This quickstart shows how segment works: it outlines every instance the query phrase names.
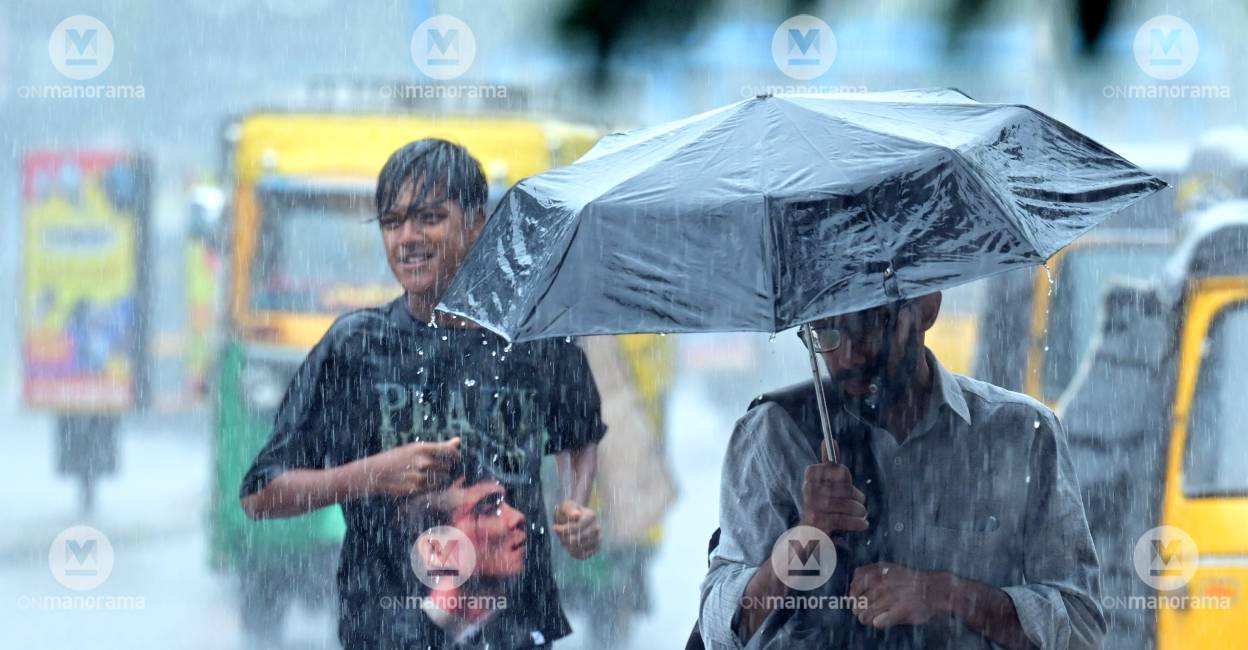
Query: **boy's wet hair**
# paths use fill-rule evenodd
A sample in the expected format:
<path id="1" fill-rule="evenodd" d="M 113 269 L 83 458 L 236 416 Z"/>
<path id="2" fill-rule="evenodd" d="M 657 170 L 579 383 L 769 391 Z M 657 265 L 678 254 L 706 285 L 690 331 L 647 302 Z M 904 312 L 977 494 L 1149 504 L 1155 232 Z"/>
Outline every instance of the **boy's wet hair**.
<path id="1" fill-rule="evenodd" d="M 484 208 L 488 195 L 488 185 L 480 163 L 462 145 L 438 138 L 425 138 L 407 144 L 395 151 L 386 162 L 379 174 L 375 197 L 378 219 L 392 211 L 405 184 L 420 181 L 418 191 L 409 205 L 409 213 L 427 204 L 449 199 L 456 201 L 464 212 L 465 219 L 469 220 L 475 215 L 477 208 Z"/>

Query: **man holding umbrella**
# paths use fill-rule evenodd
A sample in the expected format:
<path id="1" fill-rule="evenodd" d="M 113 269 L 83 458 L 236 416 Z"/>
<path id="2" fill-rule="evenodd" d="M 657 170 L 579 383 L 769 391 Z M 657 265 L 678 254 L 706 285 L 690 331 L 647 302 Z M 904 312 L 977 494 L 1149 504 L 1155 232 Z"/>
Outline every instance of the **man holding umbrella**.
<path id="1" fill-rule="evenodd" d="M 816 322 L 804 340 L 824 360 L 833 379 L 827 387 L 834 431 L 846 464 L 829 462 L 819 430 L 813 382 L 760 398 L 736 426 L 722 474 L 720 542 L 703 586 L 701 633 L 708 647 L 1095 648 L 1106 631 L 1098 601 L 1098 564 L 1062 429 L 1051 411 L 1030 398 L 947 371 L 924 346 L 924 333 L 936 321 L 942 294 L 935 294 Z M 790 568 L 791 549 L 818 551 L 822 533 L 836 541 L 835 554 L 818 567 L 801 557 Z M 823 584 L 799 583 L 789 575 L 804 572 Z"/>
<path id="2" fill-rule="evenodd" d="M 721 496 L 723 539 L 703 589 L 701 632 L 710 647 L 1027 647 L 1095 647 L 1105 629 L 1096 601 L 1097 563 L 1060 425 L 1051 412 L 1029 398 L 947 372 L 923 345 L 924 334 L 939 315 L 940 291 L 1011 269 L 1039 264 L 1111 215 L 1166 184 L 1090 139 L 1026 105 L 980 103 L 953 89 L 840 95 L 763 95 L 669 123 L 607 137 L 575 164 L 525 179 L 508 192 L 438 307 L 517 341 L 563 336 L 649 332 L 781 331 L 801 326 L 816 376 L 821 355 L 833 376 L 760 399 L 739 423 L 727 455 Z"/>

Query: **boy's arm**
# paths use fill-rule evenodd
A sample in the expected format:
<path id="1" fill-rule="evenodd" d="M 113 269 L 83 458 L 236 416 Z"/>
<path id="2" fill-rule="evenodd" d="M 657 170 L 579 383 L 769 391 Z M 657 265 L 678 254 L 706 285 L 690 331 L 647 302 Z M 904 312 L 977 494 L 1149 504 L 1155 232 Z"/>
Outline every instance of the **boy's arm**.
<path id="1" fill-rule="evenodd" d="M 556 456 L 556 466 L 562 490 L 561 502 L 572 502 L 580 506 L 587 506 L 590 497 L 597 468 L 597 443 L 588 443 L 577 448 L 560 452 Z"/>
<path id="2" fill-rule="evenodd" d="M 460 458 L 458 437 L 444 442 L 415 442 L 342 465 L 325 469 L 290 469 L 280 473 L 258 490 L 242 497 L 241 504 L 248 517 L 254 519 L 279 518 L 300 515 L 323 507 L 373 495 L 414 496 L 437 490 L 448 484 L 453 470 Z"/>
<path id="3" fill-rule="evenodd" d="M 597 467 L 597 443 L 589 443 L 557 454 L 556 463 L 561 486 L 562 498 L 554 513 L 554 531 L 565 549 L 576 559 L 586 559 L 596 553 L 601 543 L 601 528 L 595 512 L 587 507 Z"/>

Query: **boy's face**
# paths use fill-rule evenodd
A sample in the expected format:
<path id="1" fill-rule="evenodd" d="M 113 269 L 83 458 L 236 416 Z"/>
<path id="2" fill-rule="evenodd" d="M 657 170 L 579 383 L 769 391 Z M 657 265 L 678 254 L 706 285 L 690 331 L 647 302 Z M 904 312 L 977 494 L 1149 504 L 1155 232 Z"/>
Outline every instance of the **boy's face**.
<path id="1" fill-rule="evenodd" d="M 396 279 L 406 292 L 434 300 L 441 296 L 483 227 L 484 219 L 479 207 L 474 215 L 466 215 L 458 202 L 446 198 L 445 188 L 437 188 L 426 195 L 422 205 L 411 204 L 419 194 L 421 179 L 404 183 L 390 211 L 378 217 L 388 263 Z"/>
<path id="2" fill-rule="evenodd" d="M 474 545 L 477 561 L 476 575 L 491 578 L 508 578 L 520 575 L 524 570 L 527 539 L 524 515 L 506 501 L 506 488 L 496 480 L 488 479 L 463 489 L 461 502 L 452 513 L 452 525 L 467 535 Z"/>

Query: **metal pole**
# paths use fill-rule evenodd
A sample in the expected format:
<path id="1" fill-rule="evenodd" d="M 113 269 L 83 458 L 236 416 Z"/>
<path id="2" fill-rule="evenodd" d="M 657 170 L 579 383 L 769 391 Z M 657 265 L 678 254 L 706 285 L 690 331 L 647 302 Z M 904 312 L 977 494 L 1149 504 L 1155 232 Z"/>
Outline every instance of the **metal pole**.
<path id="1" fill-rule="evenodd" d="M 815 389 L 824 442 L 827 447 L 830 461 L 835 464 L 840 464 L 839 449 L 834 443 L 824 385 L 819 370 L 816 353 L 814 349 L 814 337 L 809 323 L 802 325 L 810 361 L 812 374 L 815 384 Z"/>

